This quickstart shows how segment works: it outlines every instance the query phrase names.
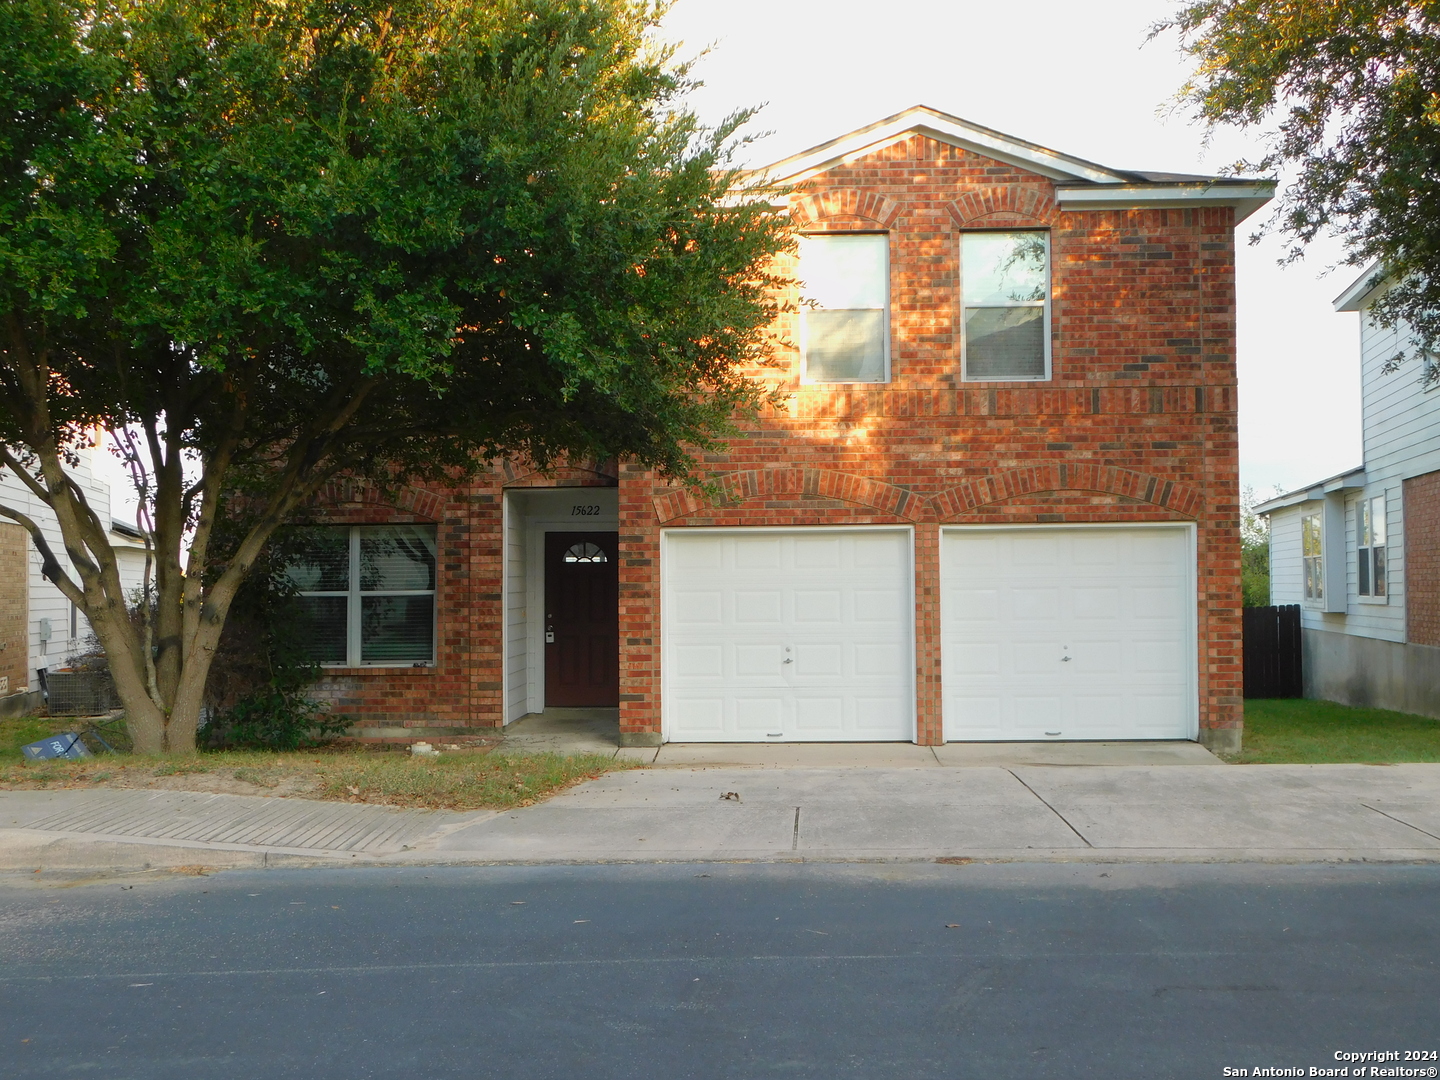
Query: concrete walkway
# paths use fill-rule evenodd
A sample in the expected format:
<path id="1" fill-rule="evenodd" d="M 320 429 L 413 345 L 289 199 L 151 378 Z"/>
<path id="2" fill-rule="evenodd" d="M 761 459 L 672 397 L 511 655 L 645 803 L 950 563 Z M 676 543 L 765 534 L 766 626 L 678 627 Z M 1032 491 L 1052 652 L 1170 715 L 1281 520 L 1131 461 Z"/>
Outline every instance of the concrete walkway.
<path id="1" fill-rule="evenodd" d="M 1440 862 L 1440 765 L 1358 766 L 1033 765 L 942 767 L 933 764 L 909 767 L 701 767 L 630 770 L 608 774 L 533 807 L 509 812 L 439 813 L 289 799 L 151 791 L 0 792 L 0 868 L 105 868 L 176 865 L 240 866 L 295 861 L 515 863 L 743 860 L 1045 860 L 1285 861 L 1363 860 Z"/>

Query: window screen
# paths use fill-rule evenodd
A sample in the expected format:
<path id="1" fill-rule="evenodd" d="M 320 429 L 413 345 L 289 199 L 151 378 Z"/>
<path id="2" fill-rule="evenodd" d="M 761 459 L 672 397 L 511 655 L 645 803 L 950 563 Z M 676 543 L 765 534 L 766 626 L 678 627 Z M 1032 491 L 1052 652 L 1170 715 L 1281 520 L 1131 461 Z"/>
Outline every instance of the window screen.
<path id="1" fill-rule="evenodd" d="M 1049 283 L 1047 234 L 1040 232 L 973 232 L 962 234 L 961 253 L 963 325 L 963 373 L 967 380 L 1042 380 L 1048 378 L 1048 317 Z"/>
<path id="2" fill-rule="evenodd" d="M 288 543 L 287 577 L 295 586 L 308 623 L 307 634 L 312 658 L 321 663 L 351 666 L 433 664 L 434 658 L 436 567 L 436 532 L 434 526 L 402 525 L 343 528 L 322 527 L 299 530 Z"/>
<path id="3" fill-rule="evenodd" d="M 888 237 L 881 233 L 801 237 L 800 244 L 800 272 L 802 301 L 801 342 L 807 382 L 885 382 L 888 377 Z"/>

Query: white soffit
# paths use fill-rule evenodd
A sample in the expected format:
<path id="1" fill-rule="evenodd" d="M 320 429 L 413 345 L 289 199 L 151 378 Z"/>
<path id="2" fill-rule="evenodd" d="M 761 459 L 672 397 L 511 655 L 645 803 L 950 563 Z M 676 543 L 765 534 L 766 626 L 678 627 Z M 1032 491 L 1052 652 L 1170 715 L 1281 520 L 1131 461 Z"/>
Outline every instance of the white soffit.
<path id="1" fill-rule="evenodd" d="M 1063 210 L 1091 210 L 1119 208 L 1184 208 L 1203 206 L 1232 206 L 1236 208 L 1235 224 L 1242 222 L 1272 198 L 1276 186 L 1274 181 L 1250 181 L 1237 183 L 1232 181 L 1204 182 L 1185 181 L 1173 183 L 1070 186 L 1056 186 L 1056 200 Z"/>

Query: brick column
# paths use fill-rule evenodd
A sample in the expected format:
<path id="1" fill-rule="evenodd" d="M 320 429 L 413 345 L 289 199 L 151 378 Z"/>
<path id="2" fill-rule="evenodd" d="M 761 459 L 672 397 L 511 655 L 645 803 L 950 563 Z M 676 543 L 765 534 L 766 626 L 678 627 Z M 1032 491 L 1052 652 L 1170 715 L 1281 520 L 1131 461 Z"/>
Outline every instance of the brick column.
<path id="1" fill-rule="evenodd" d="M 1403 480 L 1404 585 L 1403 590 L 1407 622 L 1407 642 L 1427 646 L 1440 646 L 1440 547 L 1435 544 L 1435 537 L 1440 534 L 1440 471 Z"/>
<path id="2" fill-rule="evenodd" d="M 937 745 L 944 742 L 942 707 L 939 538 L 939 526 L 931 521 L 915 525 L 915 645 L 917 741 L 923 745 Z"/>
<path id="3" fill-rule="evenodd" d="M 660 565 L 659 548 L 660 532 L 652 500 L 654 480 L 641 466 L 622 465 L 619 475 L 619 534 L 620 740 L 622 746 L 658 746 L 661 742 L 660 705 Z"/>

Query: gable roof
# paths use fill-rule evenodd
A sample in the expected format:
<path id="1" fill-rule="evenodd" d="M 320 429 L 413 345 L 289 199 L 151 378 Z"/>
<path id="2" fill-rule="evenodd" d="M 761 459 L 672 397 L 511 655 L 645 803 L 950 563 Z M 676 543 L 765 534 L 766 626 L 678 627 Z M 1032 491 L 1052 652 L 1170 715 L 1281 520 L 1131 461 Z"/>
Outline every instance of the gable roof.
<path id="1" fill-rule="evenodd" d="M 1237 224 L 1273 197 L 1275 181 L 1112 169 L 1084 159 L 1065 154 L 922 105 L 916 106 L 756 170 L 754 174 L 776 184 L 798 184 L 846 161 L 866 156 L 916 134 L 1031 171 L 1055 181 L 1057 202 L 1065 209 L 1234 205 Z"/>
<path id="2" fill-rule="evenodd" d="M 1392 283 L 1392 279 L 1383 272 L 1380 261 L 1374 261 L 1333 301 L 1333 308 L 1338 312 L 1361 311 L 1374 298 Z"/>

